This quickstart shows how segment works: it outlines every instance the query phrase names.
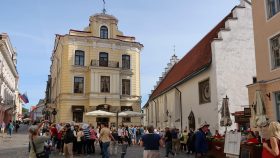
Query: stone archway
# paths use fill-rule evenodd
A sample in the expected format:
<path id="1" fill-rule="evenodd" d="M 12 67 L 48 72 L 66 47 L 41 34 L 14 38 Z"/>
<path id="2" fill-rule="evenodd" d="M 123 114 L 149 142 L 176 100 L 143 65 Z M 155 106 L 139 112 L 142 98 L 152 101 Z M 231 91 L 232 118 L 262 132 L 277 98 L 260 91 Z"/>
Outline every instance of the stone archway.
<path id="1" fill-rule="evenodd" d="M 188 117 L 189 125 L 189 130 L 191 127 L 194 131 L 196 129 L 195 126 L 195 117 L 193 111 L 191 111 Z"/>

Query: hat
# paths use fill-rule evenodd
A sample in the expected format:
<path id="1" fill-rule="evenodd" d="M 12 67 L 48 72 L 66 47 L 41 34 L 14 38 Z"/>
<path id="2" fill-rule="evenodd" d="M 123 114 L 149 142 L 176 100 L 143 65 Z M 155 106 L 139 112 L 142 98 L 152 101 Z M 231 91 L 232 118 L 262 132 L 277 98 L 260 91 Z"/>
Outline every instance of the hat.
<path id="1" fill-rule="evenodd" d="M 209 127 L 210 126 L 206 121 L 204 122 L 200 125 L 200 128 L 202 128 L 206 126 Z"/>

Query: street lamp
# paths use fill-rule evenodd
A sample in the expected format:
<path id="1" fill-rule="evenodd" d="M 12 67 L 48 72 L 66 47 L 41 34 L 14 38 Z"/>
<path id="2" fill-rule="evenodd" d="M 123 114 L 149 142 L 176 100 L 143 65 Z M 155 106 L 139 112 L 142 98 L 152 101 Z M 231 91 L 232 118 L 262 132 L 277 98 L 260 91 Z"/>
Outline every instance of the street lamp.
<path id="1" fill-rule="evenodd" d="M 55 117 L 57 113 L 56 109 L 54 108 L 52 112 L 53 117 L 53 119 L 54 117 L 53 122 L 55 122 Z"/>

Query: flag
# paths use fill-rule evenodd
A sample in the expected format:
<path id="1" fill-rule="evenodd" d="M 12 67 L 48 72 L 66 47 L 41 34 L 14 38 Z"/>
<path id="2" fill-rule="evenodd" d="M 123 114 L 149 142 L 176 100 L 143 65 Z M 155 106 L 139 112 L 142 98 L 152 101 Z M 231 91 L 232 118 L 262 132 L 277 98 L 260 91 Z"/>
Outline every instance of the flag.
<path id="1" fill-rule="evenodd" d="M 22 101 L 26 104 L 27 103 L 29 103 L 29 100 L 27 96 L 27 93 L 23 93 L 25 94 L 20 94 L 20 97 Z"/>

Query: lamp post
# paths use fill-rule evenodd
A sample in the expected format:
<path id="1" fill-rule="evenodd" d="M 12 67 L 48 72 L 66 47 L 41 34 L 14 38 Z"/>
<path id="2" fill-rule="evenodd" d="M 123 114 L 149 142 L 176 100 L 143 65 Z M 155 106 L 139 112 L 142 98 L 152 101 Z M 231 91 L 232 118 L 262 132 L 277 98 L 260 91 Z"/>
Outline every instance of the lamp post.
<path id="1" fill-rule="evenodd" d="M 54 108 L 52 112 L 53 117 L 53 121 L 55 124 L 55 117 L 57 113 L 56 109 Z"/>

